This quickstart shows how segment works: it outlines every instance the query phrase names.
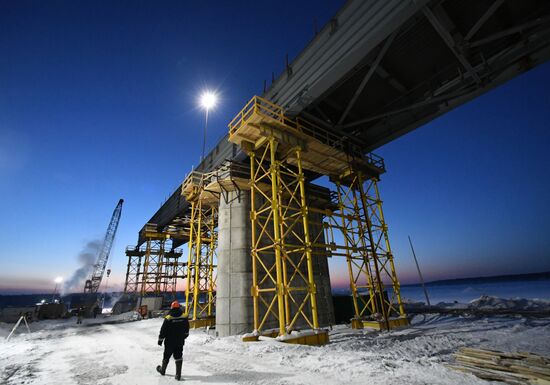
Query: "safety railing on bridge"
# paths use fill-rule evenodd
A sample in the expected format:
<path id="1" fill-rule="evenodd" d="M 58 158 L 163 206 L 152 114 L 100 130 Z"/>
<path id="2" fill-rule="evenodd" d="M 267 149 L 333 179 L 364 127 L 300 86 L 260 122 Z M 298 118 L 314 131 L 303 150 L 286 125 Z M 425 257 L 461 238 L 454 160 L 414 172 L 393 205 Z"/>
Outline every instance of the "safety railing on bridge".
<path id="1" fill-rule="evenodd" d="M 249 124 L 251 119 L 259 115 L 281 125 L 287 130 L 292 132 L 301 138 L 309 137 L 349 155 L 354 158 L 364 159 L 373 166 L 384 170 L 384 163 L 382 158 L 374 154 L 365 154 L 361 147 L 343 135 L 334 132 L 313 123 L 301 117 L 291 118 L 285 115 L 283 108 L 269 101 L 258 96 L 254 96 L 234 118 L 229 124 L 229 138 L 231 139 L 239 129 Z"/>

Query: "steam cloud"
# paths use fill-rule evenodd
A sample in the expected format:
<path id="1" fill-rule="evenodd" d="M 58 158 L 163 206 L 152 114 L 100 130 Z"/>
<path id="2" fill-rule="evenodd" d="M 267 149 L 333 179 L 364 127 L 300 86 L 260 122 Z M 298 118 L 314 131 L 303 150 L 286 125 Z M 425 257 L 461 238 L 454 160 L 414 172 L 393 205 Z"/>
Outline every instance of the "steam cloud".
<path id="1" fill-rule="evenodd" d="M 78 259 L 80 266 L 69 279 L 64 282 L 62 293 L 63 294 L 70 292 L 83 292 L 85 280 L 89 278 L 89 276 L 93 269 L 101 244 L 100 240 L 94 240 L 87 243 L 79 254 Z"/>

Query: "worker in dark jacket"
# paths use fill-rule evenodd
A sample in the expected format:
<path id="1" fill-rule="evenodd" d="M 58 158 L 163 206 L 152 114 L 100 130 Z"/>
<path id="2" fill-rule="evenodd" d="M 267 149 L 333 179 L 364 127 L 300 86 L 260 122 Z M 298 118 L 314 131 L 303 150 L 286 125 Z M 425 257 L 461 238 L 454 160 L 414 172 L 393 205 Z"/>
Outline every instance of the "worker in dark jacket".
<path id="1" fill-rule="evenodd" d="M 82 320 L 84 313 L 84 309 L 83 307 L 79 307 L 77 310 L 77 324 L 82 324 Z"/>
<path id="2" fill-rule="evenodd" d="M 182 356 L 184 343 L 189 334 L 189 322 L 187 316 L 183 314 L 183 312 L 177 300 L 171 303 L 171 309 L 165 318 L 160 331 L 158 342 L 159 347 L 164 341 L 164 353 L 162 365 L 157 366 L 157 370 L 161 375 L 165 375 L 166 370 L 170 357 L 173 355 L 176 365 L 176 380 L 181 380 Z"/>

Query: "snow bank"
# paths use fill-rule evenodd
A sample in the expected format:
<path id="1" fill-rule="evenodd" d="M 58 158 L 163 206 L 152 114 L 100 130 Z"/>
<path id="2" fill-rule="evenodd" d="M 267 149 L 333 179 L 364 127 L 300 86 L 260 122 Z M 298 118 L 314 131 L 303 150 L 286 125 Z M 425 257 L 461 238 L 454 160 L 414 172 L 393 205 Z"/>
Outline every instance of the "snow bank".
<path id="1" fill-rule="evenodd" d="M 456 302 L 440 302 L 435 305 L 436 308 L 449 309 L 454 309 L 458 310 L 462 309 L 466 309 L 468 308 L 468 304 L 466 304 L 455 301 Z"/>
<path id="2" fill-rule="evenodd" d="M 0 339 L 2 338 L 6 338 L 9 334 L 14 325 L 15 324 L 10 324 L 2 322 L 0 322 Z"/>
<path id="3" fill-rule="evenodd" d="M 481 297 L 470 302 L 468 307 L 472 309 L 489 310 L 502 310 L 533 311 L 546 311 L 550 310 L 550 301 L 547 300 L 518 298 L 506 299 L 490 296 L 481 296 Z"/>
<path id="4" fill-rule="evenodd" d="M 451 302 L 440 302 L 429 308 L 424 302 L 405 300 L 404 303 L 406 309 L 412 312 L 420 310 L 432 310 L 437 311 L 438 309 L 445 310 L 462 310 L 501 311 L 506 310 L 511 312 L 515 311 L 522 312 L 550 312 L 550 300 L 535 299 L 515 298 L 506 299 L 492 296 L 484 295 L 467 303 Z"/>

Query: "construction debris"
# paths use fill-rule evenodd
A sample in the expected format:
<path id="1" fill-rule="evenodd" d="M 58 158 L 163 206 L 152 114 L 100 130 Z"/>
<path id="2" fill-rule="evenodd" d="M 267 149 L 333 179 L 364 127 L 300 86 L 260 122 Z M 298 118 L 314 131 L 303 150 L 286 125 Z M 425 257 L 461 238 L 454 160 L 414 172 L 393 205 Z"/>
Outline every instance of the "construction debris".
<path id="1" fill-rule="evenodd" d="M 465 372 L 470 373 L 482 379 L 493 381 L 501 381 L 510 384 L 545 384 L 550 385 L 550 357 L 546 357 L 527 352 L 519 352 L 511 353 L 492 350 L 477 349 L 462 347 L 454 355 L 456 363 L 447 366 L 454 369 Z"/>

